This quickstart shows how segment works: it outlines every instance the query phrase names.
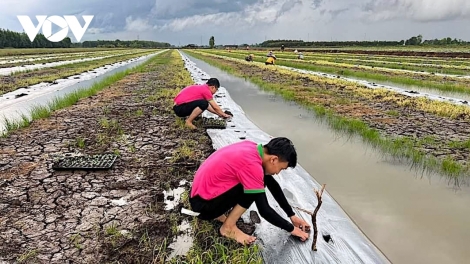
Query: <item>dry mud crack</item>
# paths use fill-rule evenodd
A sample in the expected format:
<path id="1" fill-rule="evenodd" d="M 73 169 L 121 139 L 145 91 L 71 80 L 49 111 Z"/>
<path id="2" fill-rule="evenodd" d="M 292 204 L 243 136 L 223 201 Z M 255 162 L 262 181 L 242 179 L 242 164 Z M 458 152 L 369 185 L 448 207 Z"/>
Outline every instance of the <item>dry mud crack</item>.
<path id="1" fill-rule="evenodd" d="M 133 74 L 96 95 L 85 99 L 70 108 L 56 112 L 48 119 L 36 121 L 29 127 L 12 133 L 6 138 L 0 139 L 0 262 L 12 263 L 18 261 L 29 263 L 97 263 L 118 260 L 128 263 L 139 260 L 144 262 L 152 259 L 152 251 L 133 252 L 133 248 L 138 246 L 143 232 L 156 245 L 162 243 L 164 239 L 171 236 L 171 223 L 168 216 L 173 212 L 164 211 L 163 190 L 177 186 L 182 179 L 191 180 L 196 166 L 213 151 L 208 136 L 201 131 L 188 133 L 175 124 L 175 119 L 167 100 L 156 95 L 160 90 L 180 89 L 183 84 L 172 84 L 175 70 L 183 70 L 183 65 L 173 58 L 173 68 L 168 63 L 147 65 L 146 72 Z M 55 154 L 73 152 L 95 154 L 104 152 L 120 154 L 111 170 L 97 171 L 55 171 L 51 169 Z M 190 158 L 184 159 L 171 158 L 184 142 L 197 142 Z M 193 166 L 177 166 L 176 162 Z"/>

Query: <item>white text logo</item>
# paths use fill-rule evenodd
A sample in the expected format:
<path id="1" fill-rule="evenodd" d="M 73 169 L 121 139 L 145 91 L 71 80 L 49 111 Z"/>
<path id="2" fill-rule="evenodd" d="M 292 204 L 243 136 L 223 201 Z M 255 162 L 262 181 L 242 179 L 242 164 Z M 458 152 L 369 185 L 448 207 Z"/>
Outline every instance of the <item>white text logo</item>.
<path id="1" fill-rule="evenodd" d="M 62 17 L 58 16 L 36 16 L 39 24 L 35 27 L 29 16 L 17 16 L 23 28 L 31 41 L 33 42 L 41 27 L 44 35 L 49 41 L 54 42 L 59 42 L 63 40 L 68 34 L 69 27 L 78 42 L 80 41 L 91 22 L 94 16 L 82 16 L 85 21 L 85 25 L 82 27 L 78 20 L 75 16 L 66 16 Z M 61 28 L 59 31 L 52 35 L 52 23 Z"/>

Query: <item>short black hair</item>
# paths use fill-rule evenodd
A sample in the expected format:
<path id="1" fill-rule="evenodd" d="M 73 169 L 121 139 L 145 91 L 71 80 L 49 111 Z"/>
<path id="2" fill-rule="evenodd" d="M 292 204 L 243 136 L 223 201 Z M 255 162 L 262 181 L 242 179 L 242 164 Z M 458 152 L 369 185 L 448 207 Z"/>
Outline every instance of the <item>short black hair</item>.
<path id="1" fill-rule="evenodd" d="M 216 78 L 211 78 L 205 83 L 210 86 L 214 86 L 218 89 L 220 87 L 220 83 L 218 79 Z"/>
<path id="2" fill-rule="evenodd" d="M 290 167 L 295 168 L 295 167 L 297 163 L 297 154 L 294 146 L 292 142 L 292 141 L 285 137 L 278 137 L 271 139 L 269 143 L 263 146 L 266 148 L 267 154 L 274 155 L 278 157 L 280 161 L 284 162 L 288 162 L 288 167 Z"/>

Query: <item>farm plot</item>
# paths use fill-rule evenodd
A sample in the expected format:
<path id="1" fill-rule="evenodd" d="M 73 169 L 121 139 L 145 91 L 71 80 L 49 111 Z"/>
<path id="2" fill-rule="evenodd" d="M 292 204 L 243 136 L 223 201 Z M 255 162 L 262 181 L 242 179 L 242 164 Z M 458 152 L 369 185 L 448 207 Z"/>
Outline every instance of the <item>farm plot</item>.
<path id="1" fill-rule="evenodd" d="M 287 99 L 296 101 L 315 111 L 318 116 L 325 118 L 333 128 L 339 131 L 362 136 L 365 141 L 400 159 L 406 160 L 418 168 L 431 171 L 439 171 L 457 183 L 469 174 L 468 160 L 470 152 L 470 141 L 468 137 L 470 130 L 470 108 L 466 106 L 460 106 L 448 103 L 433 101 L 426 98 L 416 98 L 403 95 L 384 89 L 371 89 L 347 81 L 330 79 L 298 73 L 260 64 L 255 64 L 226 57 L 218 57 L 208 53 L 197 51 L 188 51 L 188 53 L 239 76 L 243 76 L 264 88 L 280 94 Z"/>
<path id="2" fill-rule="evenodd" d="M 138 50 L 130 54 L 122 55 L 117 55 L 107 58 L 91 61 L 80 62 L 71 64 L 23 72 L 19 72 L 11 75 L 4 76 L 0 76 L 0 95 L 13 91 L 19 88 L 26 87 L 43 82 L 48 83 L 52 83 L 56 80 L 85 72 L 100 67 L 130 59 L 142 56 L 148 55 L 155 52 L 155 50 Z"/>
<path id="3" fill-rule="evenodd" d="M 54 112 L 49 118 L 36 120 L 28 127 L 12 131 L 5 137 L 0 139 L 0 235 L 0 261 L 60 263 L 66 261 L 82 263 L 96 262 L 143 263 L 220 263 L 228 259 L 232 263 L 263 263 L 255 247 L 245 248 L 219 237 L 216 228 L 211 224 L 193 221 L 179 213 L 182 203 L 188 208 L 188 184 L 201 161 L 213 151 L 209 137 L 202 131 L 187 132 L 183 123 L 172 114 L 172 99 L 182 87 L 193 83 L 177 51 L 163 53 L 137 69 L 125 78 L 93 96 L 87 97 L 71 107 Z M 75 170 L 56 171 L 51 168 L 56 156 L 69 153 L 98 154 L 107 152 L 118 156 L 111 169 L 96 171 Z M 193 236 L 194 244 L 187 256 L 177 256 L 170 260 L 172 242 L 181 232 L 179 225 L 188 220 L 191 226 L 197 226 L 199 232 Z M 165 193 L 176 187 L 185 189 L 181 195 L 181 202 L 173 209 L 165 210 L 167 202 Z"/>
<path id="4" fill-rule="evenodd" d="M 419 72 L 425 72 L 437 74 L 458 75 L 469 75 L 470 71 L 470 61 L 444 60 L 437 60 L 431 61 L 430 59 L 422 58 L 418 60 L 407 57 L 402 57 L 398 61 L 397 59 L 391 60 L 385 57 L 380 58 L 371 56 L 345 56 L 341 54 L 329 55 L 305 53 L 303 61 L 317 61 L 318 63 L 325 62 L 354 65 L 368 66 L 374 68 L 381 68 L 410 71 Z M 297 54 L 293 53 L 280 52 L 275 55 L 281 59 L 288 59 L 297 60 Z M 256 52 L 255 55 L 262 56 L 267 53 L 262 53 Z"/>
<path id="5" fill-rule="evenodd" d="M 445 76 L 436 74 L 421 72 L 415 72 L 381 68 L 374 68 L 366 66 L 336 63 L 324 61 L 302 61 L 294 59 L 277 59 L 276 64 L 289 67 L 327 73 L 367 80 L 381 82 L 386 82 L 395 83 L 401 85 L 426 88 L 446 92 L 470 94 L 470 78 L 464 78 L 456 76 Z M 236 58 L 243 59 L 247 54 L 219 51 L 207 51 L 214 54 Z M 255 61 L 264 62 L 267 54 L 253 57 Z"/>
<path id="6" fill-rule="evenodd" d="M 0 57 L 0 68 L 24 67 L 32 65 L 43 65 L 47 63 L 65 61 L 81 59 L 87 58 L 102 57 L 106 57 L 116 55 L 132 54 L 135 50 L 120 50 L 116 51 L 112 50 L 109 51 L 90 52 L 76 53 L 51 54 L 47 55 L 26 56 L 16 57 L 15 59 L 11 59 Z"/>

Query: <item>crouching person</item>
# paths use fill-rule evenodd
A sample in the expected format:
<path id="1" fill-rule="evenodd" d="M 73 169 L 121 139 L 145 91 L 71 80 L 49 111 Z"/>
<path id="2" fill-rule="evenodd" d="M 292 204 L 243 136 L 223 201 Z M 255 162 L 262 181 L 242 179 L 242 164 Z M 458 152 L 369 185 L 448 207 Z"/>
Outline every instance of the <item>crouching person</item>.
<path id="1" fill-rule="evenodd" d="M 196 128 L 193 123 L 194 119 L 200 115 L 206 110 L 207 110 L 223 118 L 227 118 L 231 116 L 226 114 L 225 114 L 219 106 L 213 99 L 213 94 L 216 93 L 220 86 L 218 79 L 214 78 L 210 78 L 205 84 L 201 85 L 192 85 L 188 86 L 181 90 L 178 94 L 174 99 L 174 104 L 173 109 L 175 114 L 180 117 L 187 117 L 186 122 L 185 120 L 187 126 L 193 129 L 197 129 Z"/>
<path id="2" fill-rule="evenodd" d="M 252 244 L 257 238 L 244 233 L 235 225 L 237 221 L 254 201 L 261 216 L 271 224 L 287 231 L 305 241 L 309 236 L 310 225 L 302 219 L 296 216 L 283 193 L 281 188 L 272 175 L 276 174 L 289 167 L 295 168 L 297 161 L 297 154 L 291 141 L 285 137 L 273 138 L 266 146 L 246 140 L 223 147 L 211 154 L 201 165 L 195 174 L 189 200 L 193 211 L 201 213 L 197 217 L 203 220 L 217 220 L 223 223 L 219 231 L 221 235 L 233 239 L 242 244 Z M 265 191 L 265 186 L 269 189 L 275 199 L 289 218 L 290 222 L 278 215 L 269 205 Z M 227 218 L 224 213 L 230 209 L 232 209 Z"/>

